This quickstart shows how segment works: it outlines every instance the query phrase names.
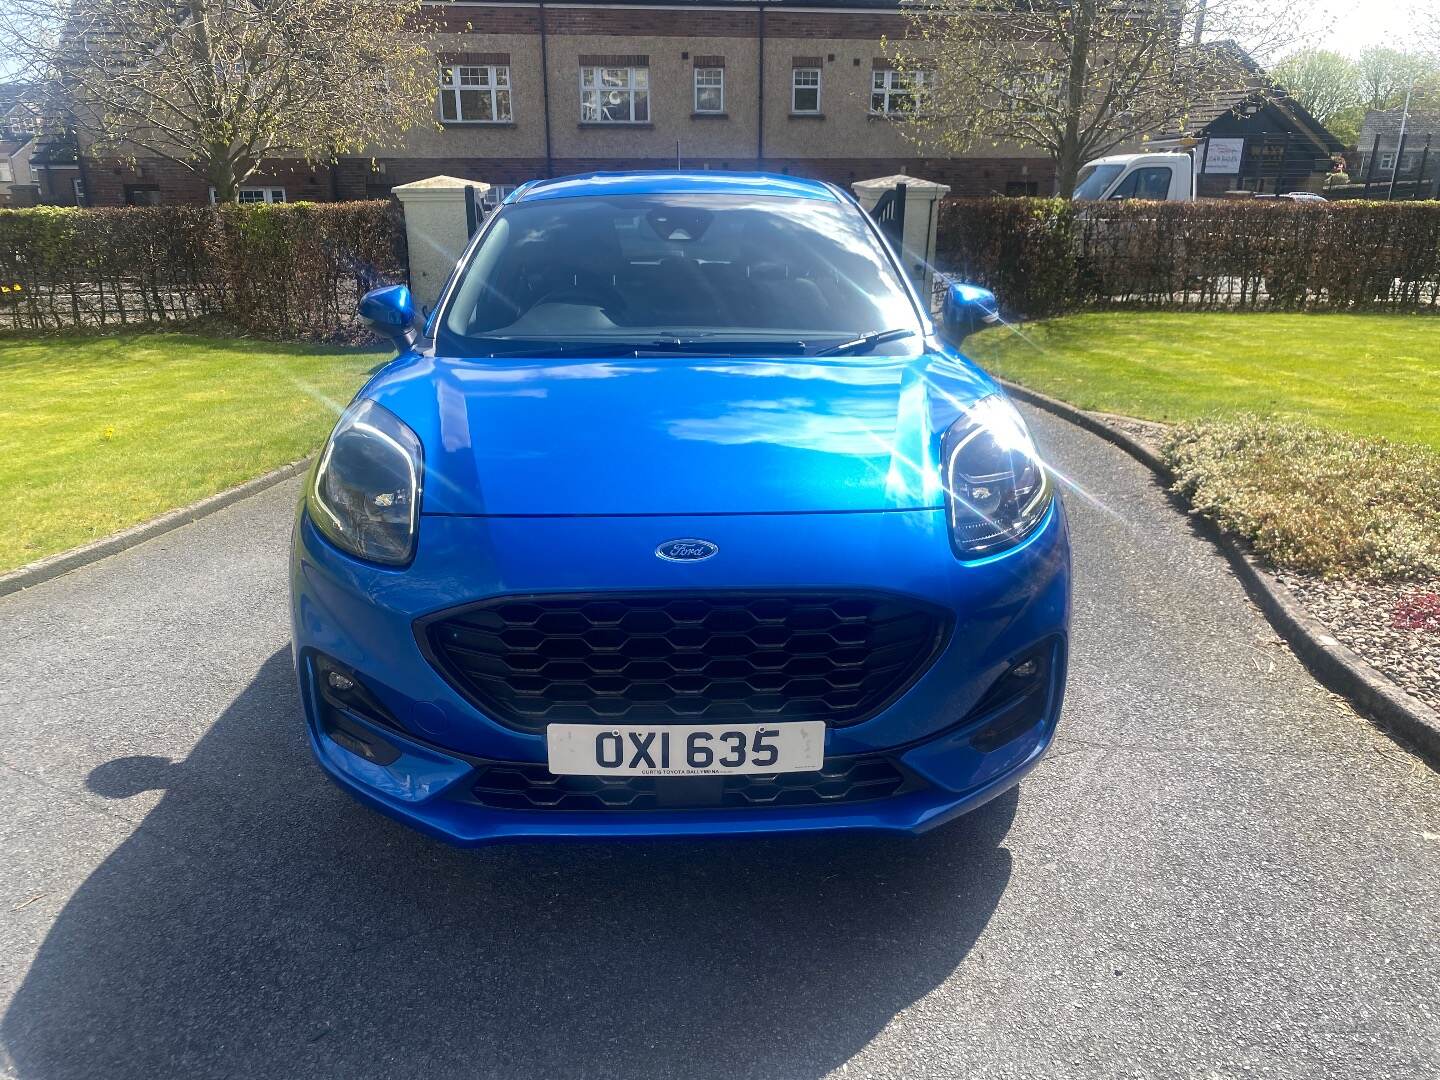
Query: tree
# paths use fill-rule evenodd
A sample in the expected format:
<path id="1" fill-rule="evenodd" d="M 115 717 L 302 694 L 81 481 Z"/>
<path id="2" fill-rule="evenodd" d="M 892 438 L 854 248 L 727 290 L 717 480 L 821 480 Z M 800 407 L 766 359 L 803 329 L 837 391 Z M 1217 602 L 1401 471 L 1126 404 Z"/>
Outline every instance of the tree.
<path id="1" fill-rule="evenodd" d="M 1336 116 L 1362 104 L 1362 92 L 1359 73 L 1351 60 L 1336 52 L 1319 49 L 1304 49 L 1273 65 L 1271 71 L 1273 80 L 1322 123 L 1329 124 Z"/>
<path id="2" fill-rule="evenodd" d="M 1355 105 L 1335 112 L 1324 121 L 1327 130 L 1346 147 L 1353 148 L 1357 146 L 1360 131 L 1366 112 L 1364 105 Z"/>
<path id="3" fill-rule="evenodd" d="M 288 157 L 322 160 L 377 144 L 427 118 L 435 89 L 433 56 L 416 30 L 420 0 L 84 0 L 4 0 L 0 12 L 0 53 L 17 58 L 30 78 L 49 88 L 49 109 L 66 118 L 98 153 L 127 158 L 151 155 L 172 161 L 208 179 L 218 202 L 235 201 L 240 187 L 267 158 Z"/>
<path id="4" fill-rule="evenodd" d="M 904 39 L 886 44 L 899 71 L 923 92 L 904 120 L 915 142 L 958 154 L 981 142 L 1042 148 L 1055 160 L 1059 194 L 1072 195 L 1081 164 L 1122 144 L 1159 134 L 1189 130 L 1191 115 L 1228 96 L 1234 98 L 1262 85 L 1259 73 L 1236 46 L 1216 42 L 1227 35 L 1269 47 L 1290 39 L 1288 8 L 1268 0 L 1121 0 L 1035 0 L 998 6 L 991 0 L 928 0 L 907 9 L 908 33 Z"/>
<path id="5" fill-rule="evenodd" d="M 1366 106 L 1370 109 L 1386 109 L 1400 107 L 1408 91 L 1417 86 L 1427 90 L 1436 79 L 1437 69 L 1435 60 L 1417 52 L 1409 52 L 1381 46 L 1363 49 L 1357 57 L 1356 65 Z"/>

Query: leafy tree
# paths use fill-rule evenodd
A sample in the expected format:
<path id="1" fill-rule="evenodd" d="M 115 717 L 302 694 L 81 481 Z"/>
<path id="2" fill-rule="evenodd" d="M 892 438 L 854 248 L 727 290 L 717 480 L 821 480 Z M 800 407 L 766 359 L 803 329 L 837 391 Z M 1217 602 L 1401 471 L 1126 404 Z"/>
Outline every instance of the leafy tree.
<path id="1" fill-rule="evenodd" d="M 1435 90 L 1440 82 L 1440 69 L 1435 59 L 1418 52 L 1409 52 L 1381 46 L 1363 49 L 1357 57 L 1356 66 L 1366 106 L 1371 109 L 1385 109 L 1399 107 L 1403 102 L 1408 91 L 1417 86 L 1426 95 Z"/>
<path id="2" fill-rule="evenodd" d="M 958 154 L 979 143 L 1020 145 L 1044 150 L 1055 160 L 1059 194 L 1072 195 L 1081 164 L 1118 146 L 1162 133 L 1189 130 L 1191 113 L 1260 85 L 1259 75 L 1236 46 L 1216 43 L 1230 37 L 1267 49 L 1289 39 L 1293 8 L 1278 0 L 1168 0 L 1163 4 L 1110 3 L 1105 0 L 1038 0 L 998 6 L 991 0 L 932 0 L 907 8 L 907 37 L 885 44 L 898 69 L 921 91 L 904 119 L 915 142 Z"/>
<path id="3" fill-rule="evenodd" d="M 1362 104 L 1362 91 L 1359 73 L 1354 62 L 1341 54 L 1328 50 L 1311 48 L 1299 51 L 1272 66 L 1271 74 L 1275 82 L 1321 122 L 1329 125 L 1333 118 Z"/>
<path id="4" fill-rule="evenodd" d="M 0 54 L 15 58 L 31 78 L 50 88 L 50 109 L 67 117 L 97 152 L 128 158 L 153 154 L 205 176 L 220 201 L 231 201 L 265 158 L 300 157 L 315 161 L 377 144 L 427 118 L 434 91 L 434 59 L 415 29 L 420 0 L 84 0 L 4 0 L 0 10 Z"/>
<path id="5" fill-rule="evenodd" d="M 1360 131 L 1367 110 L 1364 105 L 1355 105 L 1337 111 L 1323 121 L 1330 132 L 1347 147 L 1352 148 L 1357 146 Z"/>

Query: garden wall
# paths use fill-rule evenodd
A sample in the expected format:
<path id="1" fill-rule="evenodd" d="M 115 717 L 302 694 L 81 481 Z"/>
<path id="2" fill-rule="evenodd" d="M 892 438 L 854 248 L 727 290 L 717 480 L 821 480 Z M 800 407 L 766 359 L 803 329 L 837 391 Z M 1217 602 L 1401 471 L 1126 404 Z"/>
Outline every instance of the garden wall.
<path id="1" fill-rule="evenodd" d="M 1182 310 L 1358 310 L 1440 311 L 1440 203 L 1346 203 L 1298 205 L 1275 201 L 1241 201 L 1074 203 L 1062 199 L 951 199 L 943 205 L 938 229 L 937 264 L 943 274 L 992 288 L 1006 313 L 1033 318 L 1086 307 L 1143 307 Z"/>
<path id="2" fill-rule="evenodd" d="M 357 327 L 356 301 L 369 287 L 406 278 L 403 218 L 394 204 L 379 201 L 358 203 L 231 206 L 221 208 L 139 207 L 108 209 L 39 208 L 0 211 L 0 301 L 0 329 L 36 330 L 176 323 L 213 315 L 254 333 L 295 338 L 325 338 Z"/>

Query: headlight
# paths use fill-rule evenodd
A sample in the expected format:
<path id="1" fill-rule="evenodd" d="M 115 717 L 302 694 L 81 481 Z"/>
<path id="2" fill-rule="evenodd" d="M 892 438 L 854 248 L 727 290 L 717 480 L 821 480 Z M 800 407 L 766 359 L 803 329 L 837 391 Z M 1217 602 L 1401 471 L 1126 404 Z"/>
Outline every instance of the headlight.
<path id="1" fill-rule="evenodd" d="M 959 558 L 974 558 L 994 553 L 1018 542 L 1040 525 L 1053 496 L 1050 480 L 1022 417 L 1007 399 L 996 394 L 978 401 L 945 432 L 941 445 L 941 464 L 952 544 Z"/>
<path id="2" fill-rule="evenodd" d="M 391 412 L 371 400 L 362 400 L 352 405 L 341 417 L 321 454 L 306 500 L 310 518 L 326 537 L 347 552 L 367 560 L 394 565 L 407 563 L 414 556 L 423 464 L 423 450 L 417 436 Z"/>

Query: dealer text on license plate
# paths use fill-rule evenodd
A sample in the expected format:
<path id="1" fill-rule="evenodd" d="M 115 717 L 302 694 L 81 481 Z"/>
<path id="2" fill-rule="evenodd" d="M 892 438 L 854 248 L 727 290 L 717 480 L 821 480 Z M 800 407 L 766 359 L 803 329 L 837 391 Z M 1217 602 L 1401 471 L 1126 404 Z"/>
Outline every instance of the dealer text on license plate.
<path id="1" fill-rule="evenodd" d="M 825 728 L 823 720 L 769 724 L 626 726 L 583 724 L 550 724 L 547 728 L 548 768 L 557 775 L 636 776 L 759 774 L 816 771 L 823 767 Z"/>

